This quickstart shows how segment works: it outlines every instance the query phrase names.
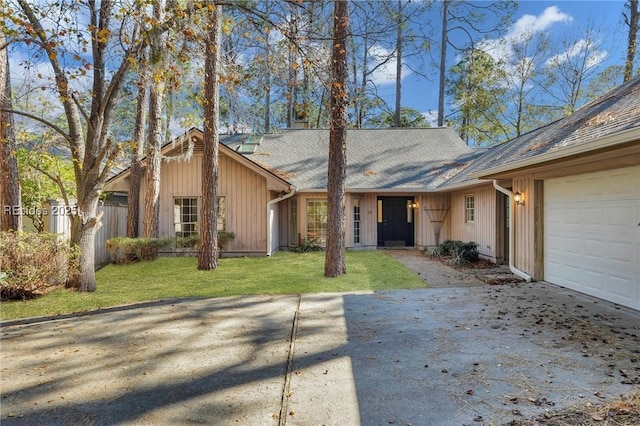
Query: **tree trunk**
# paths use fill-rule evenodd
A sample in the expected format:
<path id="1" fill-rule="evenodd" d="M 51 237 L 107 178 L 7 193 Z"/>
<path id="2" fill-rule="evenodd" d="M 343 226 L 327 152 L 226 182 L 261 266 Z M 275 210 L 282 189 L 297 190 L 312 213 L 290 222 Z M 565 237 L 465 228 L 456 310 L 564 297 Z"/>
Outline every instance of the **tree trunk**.
<path id="1" fill-rule="evenodd" d="M 13 113 L 2 112 L 0 116 L 0 208 L 0 231 L 22 231 L 21 197 L 19 179 L 15 149 L 15 138 L 13 117 Z M 12 111 L 10 75 L 8 56 L 4 32 L 0 37 L 0 109 Z"/>
<path id="2" fill-rule="evenodd" d="M 221 38 L 222 6 L 215 6 L 214 12 L 210 12 L 205 47 L 205 70 L 204 125 L 202 175 L 202 204 L 200 218 L 200 238 L 198 262 L 198 270 L 212 270 L 217 267 L 219 254 L 217 226 L 218 190 L 218 146 L 219 142 L 218 127 L 219 105 L 219 89 L 218 78 L 220 62 Z"/>
<path id="3" fill-rule="evenodd" d="M 441 40 L 441 44 L 439 78 L 439 96 L 438 103 L 437 126 L 440 127 L 444 126 L 444 113 L 445 91 L 445 86 L 446 78 L 445 80 L 446 62 L 446 51 L 448 44 L 448 8 L 451 0 L 444 0 L 443 3 L 442 29 Z"/>
<path id="4" fill-rule="evenodd" d="M 146 123 L 146 100 L 147 86 L 148 82 L 146 64 L 148 60 L 147 50 L 144 49 L 139 62 L 139 71 L 137 85 L 138 92 L 137 97 L 136 113 L 134 135 L 133 139 L 136 145 L 136 150 L 131 161 L 129 187 L 128 195 L 127 224 L 127 237 L 134 238 L 138 236 L 139 232 L 139 213 L 140 192 L 142 176 L 142 169 L 141 160 L 143 159 L 145 151 L 145 143 L 144 130 Z"/>
<path id="5" fill-rule="evenodd" d="M 331 115 L 328 172 L 328 193 L 327 234 L 325 268 L 324 275 L 328 277 L 336 277 L 346 274 L 345 243 L 345 187 L 347 159 L 346 155 L 347 121 L 347 95 L 346 90 L 348 73 L 346 51 L 346 46 L 348 27 L 348 0 L 334 0 L 334 14 L 332 64 L 331 97 L 330 101 Z"/>
<path id="6" fill-rule="evenodd" d="M 146 179 L 145 207 L 143 229 L 143 237 L 148 238 L 157 238 L 159 234 L 159 201 L 163 132 L 163 98 L 166 84 L 163 74 L 165 63 L 165 39 L 164 32 L 159 28 L 154 28 L 150 36 L 150 72 L 152 73 L 149 98 L 148 150 L 147 158 Z M 163 23 L 165 15 L 165 1 L 157 1 L 153 8 L 154 19 Z"/>
<path id="7" fill-rule="evenodd" d="M 95 269 L 95 236 L 97 231 L 101 226 L 100 220 L 103 213 L 97 211 L 99 197 L 95 196 L 83 197 L 78 199 L 77 214 L 71 217 L 71 225 L 72 243 L 79 248 L 80 254 L 79 273 L 68 281 L 67 287 L 75 288 L 79 291 L 84 292 L 92 292 L 96 290 Z"/>
<path id="8" fill-rule="evenodd" d="M 269 32 L 266 32 L 265 37 L 266 48 L 265 53 L 265 61 L 266 67 L 265 80 L 265 104 L 264 127 L 264 133 L 271 133 L 270 125 L 271 119 L 271 111 L 270 107 L 271 101 L 271 53 L 270 38 Z"/>
<path id="9" fill-rule="evenodd" d="M 397 18 L 396 51 L 396 85 L 395 102 L 394 123 L 394 127 L 399 128 L 401 127 L 401 95 L 402 73 L 402 64 L 403 54 L 402 50 L 403 44 L 403 21 L 402 0 L 398 0 Z"/>
<path id="10" fill-rule="evenodd" d="M 629 27 L 629 32 L 627 52 L 627 56 L 625 64 L 624 79 L 624 83 L 633 77 L 634 62 L 637 50 L 637 49 L 639 18 L 639 5 L 638 0 L 629 0 L 628 4 L 629 10 L 629 15 L 626 20 Z"/>

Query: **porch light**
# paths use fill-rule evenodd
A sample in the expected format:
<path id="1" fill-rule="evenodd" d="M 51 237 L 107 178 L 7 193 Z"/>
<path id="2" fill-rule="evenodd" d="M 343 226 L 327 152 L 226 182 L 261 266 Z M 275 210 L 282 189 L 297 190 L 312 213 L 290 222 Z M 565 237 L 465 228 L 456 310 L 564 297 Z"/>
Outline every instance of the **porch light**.
<path id="1" fill-rule="evenodd" d="M 519 192 L 515 192 L 514 195 L 514 199 L 515 203 L 519 205 L 523 205 L 525 204 L 523 195 Z"/>
<path id="2" fill-rule="evenodd" d="M 418 204 L 414 201 L 412 203 L 411 201 L 408 205 L 409 208 L 417 209 L 418 208 Z"/>

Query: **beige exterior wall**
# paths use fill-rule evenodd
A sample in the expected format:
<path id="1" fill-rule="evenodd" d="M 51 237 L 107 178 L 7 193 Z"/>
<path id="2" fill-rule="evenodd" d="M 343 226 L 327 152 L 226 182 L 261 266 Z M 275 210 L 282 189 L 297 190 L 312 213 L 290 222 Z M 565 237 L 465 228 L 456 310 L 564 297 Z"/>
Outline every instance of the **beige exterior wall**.
<path id="1" fill-rule="evenodd" d="M 492 185 L 483 185 L 462 190 L 451 193 L 451 211 L 450 239 L 468 242 L 472 241 L 478 244 L 478 249 L 481 256 L 495 262 L 502 260 L 504 252 L 504 244 L 501 230 L 497 230 L 497 217 L 503 213 L 498 211 L 499 202 L 497 192 Z M 465 196 L 473 196 L 475 201 L 474 222 L 465 222 Z"/>
<path id="2" fill-rule="evenodd" d="M 226 230 L 236 234 L 236 239 L 227 248 L 227 253 L 260 254 L 267 254 L 266 208 L 267 200 L 276 197 L 267 190 L 266 178 L 221 153 L 219 157 L 219 196 L 224 196 L 226 205 Z M 161 237 L 174 236 L 173 200 L 177 197 L 199 197 L 201 193 L 202 153 L 195 152 L 191 161 L 162 163 L 160 196 L 159 231 Z M 143 179 L 141 191 L 140 215 L 141 231 L 144 211 L 144 195 L 146 186 Z"/>
<path id="3" fill-rule="evenodd" d="M 422 248 L 432 248 L 450 238 L 451 222 L 451 195 L 448 193 L 432 193 L 428 194 L 423 194 L 416 198 L 419 206 L 416 212 L 416 245 Z M 440 229 L 439 235 L 436 241 L 436 229 Z"/>
<path id="4" fill-rule="evenodd" d="M 536 217 L 535 213 L 536 207 L 536 198 L 537 198 L 535 181 L 532 176 L 526 176 L 513 179 L 513 192 L 520 192 L 524 197 L 524 205 L 514 205 L 514 223 L 515 237 L 514 245 L 515 251 L 514 266 L 524 272 L 530 275 L 534 275 L 535 266 L 536 228 L 535 229 Z"/>

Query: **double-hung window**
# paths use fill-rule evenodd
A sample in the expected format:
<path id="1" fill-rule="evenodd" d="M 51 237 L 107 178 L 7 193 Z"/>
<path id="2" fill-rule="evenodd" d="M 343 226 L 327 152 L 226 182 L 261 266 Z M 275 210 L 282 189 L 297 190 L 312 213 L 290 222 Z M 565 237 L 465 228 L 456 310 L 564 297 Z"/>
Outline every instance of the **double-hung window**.
<path id="1" fill-rule="evenodd" d="M 465 196 L 465 223 L 473 223 L 475 220 L 475 197 L 473 196 Z"/>
<path id="2" fill-rule="evenodd" d="M 174 198 L 174 228 L 176 237 L 190 237 L 198 234 L 198 197 L 186 197 L 184 198 Z"/>
<path id="3" fill-rule="evenodd" d="M 174 200 L 174 231 L 176 237 L 188 237 L 197 236 L 199 231 L 200 201 L 198 197 L 176 197 Z M 220 196 L 218 199 L 217 229 L 221 231 L 226 229 L 226 201 L 224 196 Z"/>

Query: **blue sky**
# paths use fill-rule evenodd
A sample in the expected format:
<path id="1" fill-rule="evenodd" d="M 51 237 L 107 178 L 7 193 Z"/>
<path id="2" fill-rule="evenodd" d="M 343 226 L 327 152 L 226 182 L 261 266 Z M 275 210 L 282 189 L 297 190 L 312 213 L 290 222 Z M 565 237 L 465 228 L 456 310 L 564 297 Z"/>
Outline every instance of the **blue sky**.
<path id="1" fill-rule="evenodd" d="M 589 25 L 593 28 L 600 43 L 598 50 L 604 59 L 602 69 L 611 64 L 624 64 L 628 30 L 623 20 L 624 1 L 521 1 L 507 34 L 513 34 L 528 28 L 536 32 L 542 32 L 552 39 L 552 49 L 560 49 L 562 40 L 570 39 L 579 40 Z M 402 104 L 416 109 L 426 114 L 437 110 L 438 88 L 437 83 L 438 73 L 435 68 L 430 67 L 424 70 L 429 79 L 410 73 L 403 79 Z M 395 87 L 393 81 L 379 86 L 380 92 L 392 106 Z M 395 69 L 395 64 L 390 64 L 389 69 Z"/>

